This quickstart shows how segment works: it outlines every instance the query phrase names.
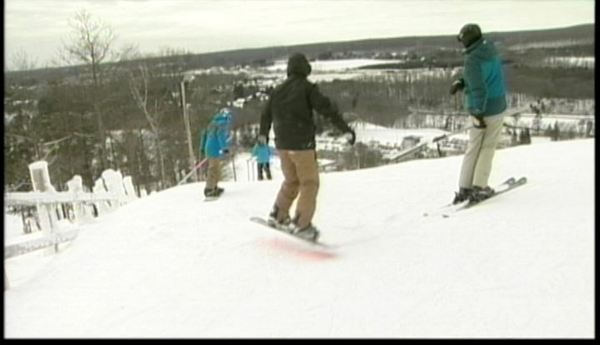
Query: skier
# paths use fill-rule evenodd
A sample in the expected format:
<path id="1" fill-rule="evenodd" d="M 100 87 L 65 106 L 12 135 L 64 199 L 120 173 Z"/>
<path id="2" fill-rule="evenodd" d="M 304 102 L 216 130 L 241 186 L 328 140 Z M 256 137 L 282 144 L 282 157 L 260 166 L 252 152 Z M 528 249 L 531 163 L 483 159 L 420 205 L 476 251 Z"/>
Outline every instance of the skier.
<path id="1" fill-rule="evenodd" d="M 263 180 L 263 170 L 268 180 L 271 180 L 272 178 L 270 167 L 270 163 L 271 155 L 274 153 L 272 148 L 267 144 L 263 137 L 259 137 L 259 138 L 252 150 L 252 156 L 256 157 L 257 165 L 258 181 Z"/>
<path id="2" fill-rule="evenodd" d="M 463 77 L 453 82 L 449 92 L 452 96 L 458 91 L 464 90 L 465 98 L 465 107 L 471 117 L 473 125 L 469 133 L 469 143 L 462 164 L 459 181 L 459 191 L 455 193 L 454 204 L 467 200 L 471 202 L 477 202 L 485 199 L 494 194 L 494 190 L 487 185 L 497 144 L 499 140 L 507 107 L 505 82 L 501 59 L 497 52 L 494 43 L 483 37 L 480 27 L 476 24 L 466 24 L 461 29 L 457 37 L 458 41 L 462 43 L 465 48 L 464 52 L 465 56 Z"/>
<path id="3" fill-rule="evenodd" d="M 317 163 L 315 137 L 315 124 L 313 118 L 313 109 L 327 118 L 339 129 L 347 139 L 349 144 L 353 145 L 356 137 L 354 132 L 343 119 L 334 103 L 320 92 L 317 85 L 307 80 L 312 68 L 304 54 L 296 53 L 289 56 L 287 68 L 287 79 L 274 89 L 262 113 L 259 134 L 260 141 L 268 143 L 268 137 L 272 124 L 275 135 L 275 146 L 279 155 L 284 179 L 269 217 L 269 225 L 280 227 L 288 227 L 289 231 L 303 238 L 316 241 L 320 232 L 312 225 L 312 219 L 316 209 L 316 201 L 319 185 L 319 173 Z M 290 219 L 289 210 L 296 198 L 297 203 L 294 217 Z"/>
<path id="4" fill-rule="evenodd" d="M 204 191 L 205 197 L 218 197 L 223 193 L 224 189 L 217 186 L 220 179 L 221 171 L 221 162 L 229 152 L 229 147 L 231 138 L 229 134 L 229 128 L 232 116 L 230 112 L 227 108 L 223 108 L 214 115 L 213 118 L 201 136 L 200 151 L 207 159 L 208 163 L 207 174 L 207 179 Z"/>

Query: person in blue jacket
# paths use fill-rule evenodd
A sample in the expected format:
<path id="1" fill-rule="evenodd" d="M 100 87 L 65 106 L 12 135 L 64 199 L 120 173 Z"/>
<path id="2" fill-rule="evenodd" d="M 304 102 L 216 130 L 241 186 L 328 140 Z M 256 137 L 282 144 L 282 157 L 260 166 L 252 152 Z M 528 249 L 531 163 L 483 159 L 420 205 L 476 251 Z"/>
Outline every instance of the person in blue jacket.
<path id="1" fill-rule="evenodd" d="M 268 180 L 272 179 L 270 168 L 270 161 L 271 157 L 275 152 L 265 141 L 263 137 L 259 137 L 259 138 L 252 150 L 252 156 L 256 158 L 257 164 L 258 180 L 263 180 L 263 170 Z"/>
<path id="2" fill-rule="evenodd" d="M 502 130 L 507 107 L 505 79 L 501 59 L 493 42 L 487 39 L 482 35 L 481 28 L 476 24 L 465 24 L 460 31 L 456 39 L 465 47 L 464 53 L 465 55 L 463 77 L 453 82 L 450 91 L 451 96 L 458 91 L 464 91 L 465 108 L 471 118 L 473 125 L 469 132 L 469 141 L 462 164 L 459 181 L 459 190 L 455 195 L 454 204 L 464 201 L 477 202 L 489 197 L 494 194 L 494 190 L 487 185 L 497 144 Z"/>
<path id="3" fill-rule="evenodd" d="M 226 107 L 217 112 L 203 133 L 201 137 L 199 152 L 206 158 L 208 163 L 207 174 L 207 179 L 204 191 L 205 197 L 216 197 L 220 195 L 224 192 L 223 188 L 218 187 L 218 183 L 221 177 L 221 163 L 224 158 L 229 152 L 231 138 L 230 133 L 230 129 L 232 114 Z"/>

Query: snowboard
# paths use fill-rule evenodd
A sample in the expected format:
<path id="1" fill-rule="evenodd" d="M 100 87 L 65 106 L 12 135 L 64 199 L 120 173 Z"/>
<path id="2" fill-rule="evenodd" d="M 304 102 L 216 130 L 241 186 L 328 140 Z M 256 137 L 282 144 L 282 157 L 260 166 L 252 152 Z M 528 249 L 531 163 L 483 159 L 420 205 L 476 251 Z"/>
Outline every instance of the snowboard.
<path id="1" fill-rule="evenodd" d="M 251 216 L 250 221 L 264 226 L 276 231 L 280 233 L 287 234 L 287 235 L 295 238 L 303 242 L 308 243 L 312 245 L 324 248 L 332 248 L 332 246 L 325 243 L 319 241 L 315 241 L 303 238 L 283 229 L 273 226 L 269 225 L 267 221 L 263 218 L 259 217 L 252 217 Z"/>

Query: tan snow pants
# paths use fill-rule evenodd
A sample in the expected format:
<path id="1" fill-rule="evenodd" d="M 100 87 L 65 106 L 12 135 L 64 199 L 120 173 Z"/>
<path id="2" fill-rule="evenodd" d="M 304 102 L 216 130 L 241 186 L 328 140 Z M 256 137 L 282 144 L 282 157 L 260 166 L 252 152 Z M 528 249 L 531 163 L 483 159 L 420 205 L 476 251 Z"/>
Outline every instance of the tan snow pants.
<path id="1" fill-rule="evenodd" d="M 280 159 L 282 172 L 284 176 L 284 180 L 281 186 L 276 199 L 276 204 L 278 207 L 278 212 L 277 219 L 283 219 L 287 215 L 295 199 L 298 197 L 294 216 L 298 218 L 297 226 L 302 228 L 310 224 L 316 209 L 316 199 L 319 187 L 319 174 L 315 150 L 278 150 L 278 154 Z"/>
<path id="2" fill-rule="evenodd" d="M 469 131 L 469 142 L 463 160 L 460 174 L 459 187 L 464 188 L 470 188 L 474 186 L 484 187 L 488 186 L 488 181 L 491 171 L 493 159 L 503 126 L 505 112 L 497 115 L 482 117 L 486 128 L 477 128 L 474 126 L 479 126 L 479 122 L 476 118 L 472 116 L 473 126 Z"/>
<path id="3" fill-rule="evenodd" d="M 208 158 L 207 179 L 205 189 L 211 189 L 216 188 L 221 176 L 221 159 L 217 158 Z"/>

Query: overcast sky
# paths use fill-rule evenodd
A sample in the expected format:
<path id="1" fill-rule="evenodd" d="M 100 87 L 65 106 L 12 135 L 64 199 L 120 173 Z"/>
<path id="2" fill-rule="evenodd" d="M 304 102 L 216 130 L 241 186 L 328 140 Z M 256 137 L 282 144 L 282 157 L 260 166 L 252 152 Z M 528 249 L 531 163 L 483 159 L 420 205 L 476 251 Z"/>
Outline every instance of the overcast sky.
<path id="1" fill-rule="evenodd" d="M 23 52 L 40 67 L 55 59 L 59 48 L 70 32 L 69 21 L 77 11 L 85 9 L 96 19 L 103 21 L 113 29 L 118 37 L 114 45 L 117 49 L 129 44 L 137 45 L 143 53 L 157 52 L 166 47 L 196 53 L 271 46 L 374 38 L 455 34 L 465 22 L 477 22 L 484 31 L 508 31 L 562 27 L 594 22 L 595 1 L 590 0 L 355 0 L 120 0 L 4 0 L 5 19 L 5 62 L 10 69 L 15 52 Z"/>

